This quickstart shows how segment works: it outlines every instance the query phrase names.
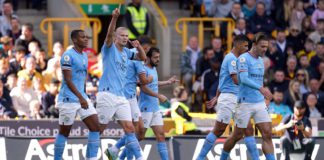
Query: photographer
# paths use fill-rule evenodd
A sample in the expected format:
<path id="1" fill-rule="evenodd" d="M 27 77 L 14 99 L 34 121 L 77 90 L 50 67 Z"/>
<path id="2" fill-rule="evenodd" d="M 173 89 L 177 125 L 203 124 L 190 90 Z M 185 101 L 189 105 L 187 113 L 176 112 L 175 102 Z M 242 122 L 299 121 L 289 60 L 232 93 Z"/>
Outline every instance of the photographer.
<path id="1" fill-rule="evenodd" d="M 294 113 L 285 117 L 282 121 L 278 126 L 273 129 L 276 131 L 280 131 L 285 130 L 285 134 L 281 139 L 281 146 L 283 151 L 285 155 L 285 159 L 288 160 L 290 159 L 289 154 L 293 152 L 298 153 L 305 152 L 305 156 L 304 160 L 311 160 L 311 156 L 315 145 L 315 142 L 313 138 L 311 138 L 312 134 L 312 128 L 310 120 L 305 116 L 304 115 L 306 109 L 306 105 L 302 102 L 300 101 L 296 101 L 294 107 Z"/>

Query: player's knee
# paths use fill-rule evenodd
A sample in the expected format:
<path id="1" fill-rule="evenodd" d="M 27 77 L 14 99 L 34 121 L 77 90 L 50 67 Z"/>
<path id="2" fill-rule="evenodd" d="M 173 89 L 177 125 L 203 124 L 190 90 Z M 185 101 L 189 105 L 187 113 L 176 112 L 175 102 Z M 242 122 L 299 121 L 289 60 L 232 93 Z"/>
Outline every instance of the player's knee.
<path id="1" fill-rule="evenodd" d="M 262 136 L 263 140 L 267 141 L 272 139 L 272 135 L 271 131 L 267 131 L 263 132 Z"/>
<path id="2" fill-rule="evenodd" d="M 254 134 L 254 129 L 252 128 L 247 128 L 245 131 L 245 136 L 253 136 L 254 135 L 253 132 Z"/>
<path id="3" fill-rule="evenodd" d="M 158 142 L 164 142 L 165 140 L 165 136 L 163 132 L 158 133 L 156 134 L 156 138 Z"/>
<path id="4" fill-rule="evenodd" d="M 132 123 L 133 122 L 129 122 L 125 123 L 124 127 L 124 131 L 127 133 L 134 133 L 135 131 L 135 129 Z"/>
<path id="5" fill-rule="evenodd" d="M 140 131 L 138 135 L 137 138 L 138 136 L 138 141 L 141 141 L 145 139 L 145 133 L 141 132 Z"/>
<path id="6" fill-rule="evenodd" d="M 221 128 L 217 128 L 214 130 L 214 134 L 218 137 L 219 137 L 224 133 L 225 129 Z"/>

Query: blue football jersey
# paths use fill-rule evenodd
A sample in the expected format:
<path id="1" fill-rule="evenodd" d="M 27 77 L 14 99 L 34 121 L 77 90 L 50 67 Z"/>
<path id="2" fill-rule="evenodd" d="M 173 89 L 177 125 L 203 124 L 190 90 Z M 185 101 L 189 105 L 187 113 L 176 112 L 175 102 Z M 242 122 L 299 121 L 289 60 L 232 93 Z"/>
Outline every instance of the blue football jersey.
<path id="1" fill-rule="evenodd" d="M 139 104 L 142 113 L 143 112 L 157 112 L 159 109 L 159 102 L 158 98 L 150 96 L 145 93 L 141 91 L 140 93 Z M 146 71 L 147 75 L 151 75 L 153 77 L 153 81 L 151 83 L 147 84 L 147 87 L 153 91 L 153 92 L 158 93 L 158 76 L 157 71 L 155 67 L 154 68 L 150 68 L 146 66 L 144 66 L 144 67 Z"/>
<path id="2" fill-rule="evenodd" d="M 221 67 L 219 80 L 219 84 L 218 88 L 221 93 L 229 93 L 238 94 L 238 85 L 234 84 L 234 82 L 231 77 L 232 74 L 237 74 L 237 63 L 236 65 L 237 58 L 231 51 L 230 53 L 226 55 L 222 63 Z"/>
<path id="3" fill-rule="evenodd" d="M 71 70 L 72 74 L 72 81 L 75 86 L 85 99 L 87 99 L 87 96 L 85 92 L 85 83 L 87 75 L 88 59 L 87 54 L 85 53 L 79 53 L 73 48 L 64 52 L 60 61 L 62 71 L 63 70 Z M 66 83 L 63 76 L 63 78 L 61 88 L 58 97 L 58 102 L 70 102 L 74 103 L 79 101 L 78 97 L 70 90 Z"/>
<path id="4" fill-rule="evenodd" d="M 239 57 L 237 61 L 238 71 L 239 73 L 244 72 L 248 72 L 248 78 L 260 86 L 263 86 L 264 69 L 264 65 L 263 60 L 261 57 L 256 58 L 251 55 L 249 54 L 251 53 L 246 52 Z M 238 102 L 240 103 L 244 102 L 249 103 L 255 103 L 259 102 L 264 101 L 264 97 L 258 89 L 255 89 L 241 83 L 240 77 L 239 79 L 239 83 Z"/>
<path id="5" fill-rule="evenodd" d="M 127 63 L 129 59 L 133 59 L 135 55 L 135 53 L 131 52 L 128 48 L 124 47 L 122 52 L 119 51 L 114 43 L 112 43 L 112 44 L 109 48 L 105 43 L 103 46 L 101 50 L 102 55 L 103 71 L 102 77 L 100 78 L 99 83 L 99 91 L 107 91 L 115 95 L 120 96 L 124 96 L 124 87 L 126 79 L 127 65 Z"/>
<path id="6" fill-rule="evenodd" d="M 136 88 L 137 84 L 138 76 L 139 75 L 143 73 L 146 73 L 144 67 L 143 61 L 131 60 L 129 61 L 128 62 L 126 78 L 126 82 L 124 90 L 125 97 L 128 99 L 132 98 L 136 96 Z"/>

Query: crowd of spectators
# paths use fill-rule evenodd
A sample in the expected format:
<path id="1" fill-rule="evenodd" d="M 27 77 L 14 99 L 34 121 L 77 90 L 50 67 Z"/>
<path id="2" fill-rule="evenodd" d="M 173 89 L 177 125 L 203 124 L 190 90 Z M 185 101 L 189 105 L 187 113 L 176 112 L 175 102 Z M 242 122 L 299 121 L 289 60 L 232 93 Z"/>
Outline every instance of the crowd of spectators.
<path id="1" fill-rule="evenodd" d="M 187 5 L 191 11 L 193 16 L 197 16 L 224 17 L 233 19 L 236 23 L 233 36 L 244 34 L 251 38 L 258 32 L 263 32 L 272 37 L 269 45 L 269 49 L 264 57 L 265 73 L 264 85 L 268 87 L 274 95 L 274 99 L 270 104 L 269 112 L 279 114 L 284 116 L 292 113 L 295 102 L 301 100 L 307 103 L 306 115 L 315 118 L 319 118 L 324 116 L 324 13 L 324 0 L 194 0 L 192 1 L 181 1 L 181 7 L 185 9 Z M 227 32 L 226 24 L 221 24 L 221 30 L 220 37 L 215 37 L 211 39 L 211 44 L 202 48 L 197 47 L 199 43 L 197 37 L 190 37 L 186 51 L 181 54 L 181 75 L 187 90 L 190 95 L 195 94 L 195 99 L 189 99 L 189 106 L 194 101 L 199 101 L 199 96 L 207 95 L 207 100 L 215 96 L 217 88 L 220 65 L 224 56 L 230 51 L 226 47 L 227 37 L 225 32 Z M 195 106 L 193 105 L 191 110 L 201 110 L 201 105 Z M 214 55 L 211 53 L 210 48 L 214 51 Z"/>

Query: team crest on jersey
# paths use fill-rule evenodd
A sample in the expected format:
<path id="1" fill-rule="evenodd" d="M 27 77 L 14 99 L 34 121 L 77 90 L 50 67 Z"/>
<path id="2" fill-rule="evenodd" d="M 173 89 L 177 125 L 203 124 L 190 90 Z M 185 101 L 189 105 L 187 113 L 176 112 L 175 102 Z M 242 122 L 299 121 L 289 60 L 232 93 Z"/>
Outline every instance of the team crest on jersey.
<path id="1" fill-rule="evenodd" d="M 231 63 L 231 65 L 235 67 L 236 65 L 236 61 L 233 60 Z"/>
<path id="2" fill-rule="evenodd" d="M 69 61 L 70 59 L 71 58 L 67 55 L 64 56 L 64 61 Z"/>
<path id="3" fill-rule="evenodd" d="M 245 62 L 247 60 L 243 57 L 242 56 L 239 60 L 241 61 L 239 62 Z"/>
<path id="4" fill-rule="evenodd" d="M 66 123 L 69 122 L 70 118 L 68 117 L 64 117 L 63 121 Z"/>

